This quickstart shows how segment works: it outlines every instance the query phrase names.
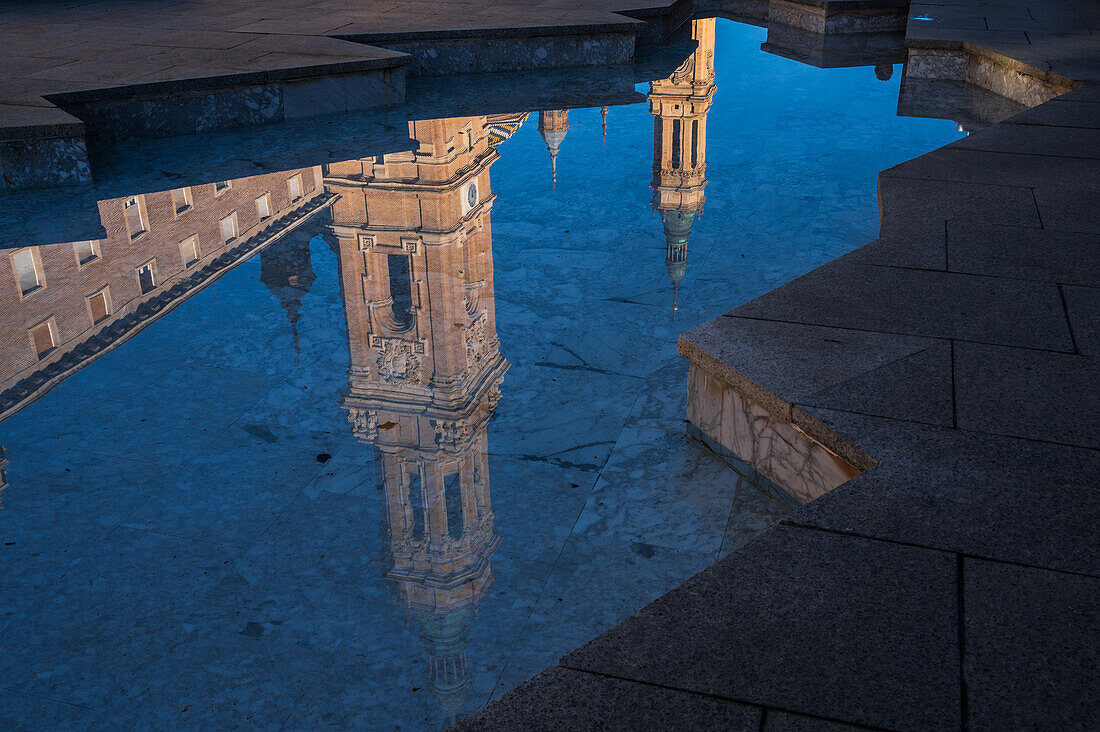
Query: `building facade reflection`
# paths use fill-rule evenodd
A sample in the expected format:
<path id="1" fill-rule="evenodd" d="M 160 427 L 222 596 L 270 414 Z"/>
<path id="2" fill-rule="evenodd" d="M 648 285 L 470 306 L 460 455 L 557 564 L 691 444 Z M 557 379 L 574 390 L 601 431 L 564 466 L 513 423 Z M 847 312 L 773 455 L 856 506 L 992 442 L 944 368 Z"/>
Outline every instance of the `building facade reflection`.
<path id="1" fill-rule="evenodd" d="M 490 213 L 493 202 L 488 169 L 499 156 L 493 144 L 514 132 L 523 118 L 472 117 L 410 122 L 410 135 L 419 144 L 415 151 L 330 165 L 325 178 L 326 189 L 340 196 L 333 208 L 333 231 L 338 243 L 350 352 L 349 384 L 342 402 L 357 439 L 373 446 L 386 500 L 391 567 L 386 576 L 395 582 L 400 600 L 418 626 L 428 654 L 433 692 L 447 721 L 455 722 L 467 696 L 471 675 L 465 654 L 473 616 L 492 583 L 491 558 L 499 543 L 491 510 L 486 428 L 500 395 L 499 385 L 509 366 L 499 349 L 495 323 Z"/>
<path id="2" fill-rule="evenodd" d="M 105 235 L 103 239 L 9 249 L 0 251 L 0 417 L 12 412 L 106 350 L 110 350 L 232 266 L 254 254 L 316 210 L 323 195 L 320 166 L 99 201 L 99 212 Z"/>
<path id="3" fill-rule="evenodd" d="M 692 38 L 697 44 L 694 51 L 669 78 L 651 82 L 648 97 L 651 113 L 654 117 L 654 149 L 651 186 L 653 190 L 652 206 L 661 216 L 666 243 L 666 267 L 674 288 L 674 309 L 679 286 L 686 271 L 688 256 L 688 244 L 694 222 L 701 212 L 705 201 L 706 173 L 706 134 L 707 118 L 715 89 L 714 65 L 715 18 L 692 20 Z"/>

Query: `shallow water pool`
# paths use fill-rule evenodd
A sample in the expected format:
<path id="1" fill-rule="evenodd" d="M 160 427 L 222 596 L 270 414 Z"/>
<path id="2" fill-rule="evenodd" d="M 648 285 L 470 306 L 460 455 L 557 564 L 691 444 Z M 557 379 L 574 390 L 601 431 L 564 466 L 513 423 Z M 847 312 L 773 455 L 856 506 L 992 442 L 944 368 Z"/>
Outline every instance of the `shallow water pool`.
<path id="1" fill-rule="evenodd" d="M 562 101 L 532 109 L 493 93 L 494 76 L 454 81 L 451 97 L 476 96 L 485 109 L 456 116 L 397 111 L 363 129 L 361 155 L 337 161 L 310 151 L 291 170 L 252 154 L 253 175 L 235 178 L 212 162 L 207 173 L 178 175 L 178 187 L 118 188 L 87 205 L 44 191 L 52 232 L 8 243 L 11 267 L 0 261 L 0 437 L 7 465 L 0 517 L 0 722 L 18 728 L 110 726 L 123 718 L 135 726 L 441 727 L 486 703 L 744 543 L 789 510 L 773 488 L 740 474 L 684 432 L 686 363 L 674 352 L 678 334 L 875 238 L 877 172 L 958 138 L 953 121 L 897 117 L 901 66 L 819 69 L 760 51 L 766 30 L 710 18 L 693 23 L 694 51 L 668 76 L 604 92 L 553 86 Z M 102 234 L 85 233 L 89 209 Z"/>

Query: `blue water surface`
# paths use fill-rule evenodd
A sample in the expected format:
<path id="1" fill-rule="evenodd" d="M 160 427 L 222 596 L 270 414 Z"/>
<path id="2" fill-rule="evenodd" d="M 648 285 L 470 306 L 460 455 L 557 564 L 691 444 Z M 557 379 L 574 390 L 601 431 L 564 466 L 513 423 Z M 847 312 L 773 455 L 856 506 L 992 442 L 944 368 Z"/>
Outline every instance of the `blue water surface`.
<path id="1" fill-rule="evenodd" d="M 1 424 L 0 437 L 10 462 L 0 526 L 0 727 L 17 729 L 150 727 L 439 728 L 490 701 L 712 563 L 779 519 L 787 509 L 684 433 L 686 362 L 675 354 L 677 335 L 871 240 L 877 235 L 876 178 L 879 171 L 956 139 L 953 122 L 896 116 L 901 67 L 885 82 L 868 67 L 822 70 L 759 51 L 766 31 L 719 19 L 714 47 L 715 91 L 707 119 L 705 201 L 691 228 L 682 280 L 674 288 L 661 214 L 653 208 L 654 120 L 647 102 L 608 106 L 605 132 L 600 107 L 571 109 L 552 182 L 549 152 L 535 112 L 502 144 L 492 170 L 492 267 L 498 351 L 510 367 L 488 404 L 480 449 L 489 469 L 468 479 L 488 486 L 480 545 L 455 547 L 447 569 L 399 571 L 381 448 L 353 432 L 345 405 L 351 360 L 340 260 L 322 216 L 243 263 Z M 285 300 L 261 281 L 263 259 L 289 253 L 316 278 L 292 294 L 297 321 L 292 329 Z"/>

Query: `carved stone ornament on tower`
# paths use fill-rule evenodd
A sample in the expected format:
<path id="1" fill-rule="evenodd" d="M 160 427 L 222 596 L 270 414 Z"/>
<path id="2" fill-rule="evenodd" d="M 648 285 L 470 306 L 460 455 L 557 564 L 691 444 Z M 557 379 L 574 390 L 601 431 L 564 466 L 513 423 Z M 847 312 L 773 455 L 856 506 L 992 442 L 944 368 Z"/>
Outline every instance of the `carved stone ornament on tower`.
<path id="1" fill-rule="evenodd" d="M 419 342 L 411 342 L 398 338 L 377 337 L 374 344 L 378 352 L 377 363 L 379 374 L 386 382 L 401 381 L 412 384 L 419 384 L 424 383 L 420 353 L 424 354 L 424 344 Z"/>
<path id="2" fill-rule="evenodd" d="M 348 418 L 353 427 L 353 433 L 357 438 L 372 441 L 377 438 L 378 430 L 378 418 L 375 410 L 369 410 L 354 408 L 349 409 Z"/>
<path id="3" fill-rule="evenodd" d="M 492 349 L 486 334 L 486 316 L 483 314 L 472 322 L 466 331 L 465 338 L 467 365 L 471 371 L 476 370 L 486 358 Z"/>
<path id="4" fill-rule="evenodd" d="M 431 420 L 431 424 L 435 432 L 435 444 L 443 448 L 449 448 L 454 449 L 469 435 L 469 427 L 464 423 L 456 421 L 440 420 Z"/>
<path id="5" fill-rule="evenodd" d="M 673 84 L 679 84 L 690 83 L 694 74 L 695 60 L 694 55 L 687 58 L 676 70 L 668 80 Z"/>

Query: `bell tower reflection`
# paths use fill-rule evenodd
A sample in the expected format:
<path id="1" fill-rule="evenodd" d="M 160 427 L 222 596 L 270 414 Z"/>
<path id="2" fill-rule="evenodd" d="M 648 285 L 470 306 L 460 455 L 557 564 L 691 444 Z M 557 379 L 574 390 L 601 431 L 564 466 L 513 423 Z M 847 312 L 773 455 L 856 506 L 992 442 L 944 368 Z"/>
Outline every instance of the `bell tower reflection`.
<path id="1" fill-rule="evenodd" d="M 715 18 L 692 20 L 692 38 L 698 43 L 695 51 L 669 78 L 651 82 L 648 97 L 654 121 L 653 196 L 652 205 L 661 215 L 666 242 L 666 266 L 674 288 L 674 310 L 677 306 L 678 288 L 685 274 L 687 263 L 687 248 L 693 224 L 704 204 L 706 182 L 706 122 L 715 89 L 713 61 L 715 30 Z"/>
<path id="2" fill-rule="evenodd" d="M 473 615 L 492 582 L 490 559 L 499 543 L 490 502 L 486 426 L 499 398 L 499 385 L 508 368 L 495 331 L 490 212 L 493 203 L 488 170 L 498 156 L 493 143 L 519 126 L 478 117 L 411 122 L 409 135 L 419 143 L 416 151 L 330 165 L 325 184 L 340 196 L 333 208 L 333 231 L 338 240 L 351 360 L 348 389 L 342 403 L 357 438 L 375 448 L 378 471 L 384 486 L 392 565 L 386 577 L 395 581 L 401 603 L 416 622 L 427 647 L 433 691 L 449 723 L 457 719 L 471 684 L 466 651 Z"/>
<path id="3" fill-rule="evenodd" d="M 538 130 L 546 145 L 550 156 L 551 163 L 552 183 L 556 184 L 557 170 L 557 160 L 561 144 L 567 133 L 569 128 L 568 109 L 564 110 L 545 110 L 539 112 L 538 121 Z"/>

